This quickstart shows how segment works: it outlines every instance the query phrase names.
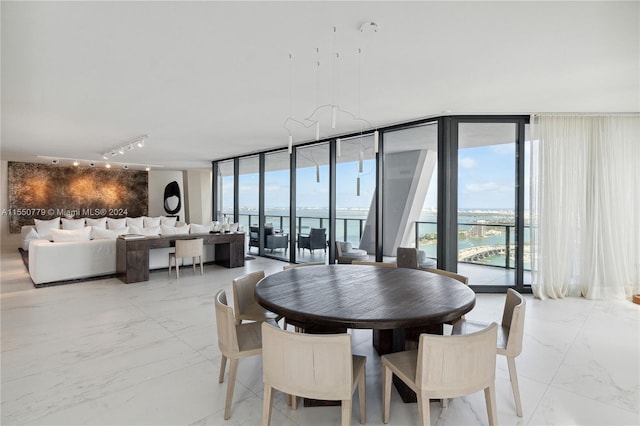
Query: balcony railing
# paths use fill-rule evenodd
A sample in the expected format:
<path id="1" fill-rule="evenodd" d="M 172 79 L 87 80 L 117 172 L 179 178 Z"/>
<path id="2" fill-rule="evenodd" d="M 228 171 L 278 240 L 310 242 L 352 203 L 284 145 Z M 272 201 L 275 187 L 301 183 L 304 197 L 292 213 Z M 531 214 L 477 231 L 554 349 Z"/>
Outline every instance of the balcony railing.
<path id="1" fill-rule="evenodd" d="M 472 223 L 461 222 L 457 225 L 459 230 L 458 243 L 458 262 L 467 263 L 511 269 L 515 268 L 515 226 L 511 225 Z M 437 222 L 429 221 L 415 221 L 415 247 L 426 251 L 428 257 L 436 258 L 437 236 Z M 342 241 L 349 241 L 357 248 L 362 236 L 366 219 L 350 218 L 336 218 L 336 237 Z M 296 238 L 298 233 L 308 233 L 310 228 L 328 228 L 329 217 L 298 216 L 296 220 Z M 272 223 L 275 228 L 287 232 L 289 228 L 289 216 L 273 215 L 266 215 L 264 223 Z M 239 222 L 247 231 L 250 226 L 258 226 L 260 217 L 256 214 L 244 214 L 239 214 Z M 527 237 L 530 230 L 530 226 L 525 226 L 525 237 L 524 270 L 530 270 L 530 264 L 528 252 Z"/>

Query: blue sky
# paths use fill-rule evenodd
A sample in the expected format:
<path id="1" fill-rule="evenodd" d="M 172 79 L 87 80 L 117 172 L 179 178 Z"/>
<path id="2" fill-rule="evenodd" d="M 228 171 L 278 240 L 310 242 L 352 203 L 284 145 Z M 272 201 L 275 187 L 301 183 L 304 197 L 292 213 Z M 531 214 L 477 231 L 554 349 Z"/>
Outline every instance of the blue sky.
<path id="1" fill-rule="evenodd" d="M 515 203 L 515 144 L 510 144 L 461 149 L 459 153 L 459 209 L 515 209 Z M 357 162 L 337 164 L 338 177 L 337 184 L 337 207 L 369 208 L 375 186 L 374 160 L 365 160 L 361 176 L 361 196 L 356 196 Z M 328 166 L 320 166 L 320 183 L 316 182 L 316 167 L 297 169 L 297 181 L 298 187 L 297 200 L 300 207 L 328 208 Z M 289 171 L 279 171 L 267 173 L 265 180 L 266 207 L 287 207 L 289 198 Z M 240 206 L 258 206 L 258 174 L 246 174 L 240 176 Z M 431 182 L 424 208 L 436 208 L 436 178 Z M 232 178 L 225 180 L 224 202 L 226 206 L 232 205 Z"/>

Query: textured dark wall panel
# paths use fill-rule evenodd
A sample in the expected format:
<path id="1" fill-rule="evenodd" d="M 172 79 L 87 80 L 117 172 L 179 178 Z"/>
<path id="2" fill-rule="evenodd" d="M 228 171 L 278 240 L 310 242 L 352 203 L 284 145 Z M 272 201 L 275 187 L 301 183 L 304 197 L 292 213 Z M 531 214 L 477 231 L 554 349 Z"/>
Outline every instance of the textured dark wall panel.
<path id="1" fill-rule="evenodd" d="M 135 217 L 148 215 L 148 172 L 142 171 L 81 167 L 69 167 L 32 163 L 8 162 L 8 173 L 9 208 L 6 212 L 9 216 L 10 232 L 15 233 L 20 232 L 21 225 L 33 225 L 33 219 L 49 219 L 63 215 L 68 211 L 74 212 L 75 218 L 108 216 L 113 217 Z"/>

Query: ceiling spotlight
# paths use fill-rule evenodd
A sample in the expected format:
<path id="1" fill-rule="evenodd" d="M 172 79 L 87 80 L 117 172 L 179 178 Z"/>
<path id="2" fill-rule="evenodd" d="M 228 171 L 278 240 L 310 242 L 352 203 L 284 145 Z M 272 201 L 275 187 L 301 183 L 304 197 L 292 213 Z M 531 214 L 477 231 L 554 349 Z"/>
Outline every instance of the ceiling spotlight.
<path id="1" fill-rule="evenodd" d="M 53 159 L 52 158 L 51 163 L 55 165 L 59 163 L 59 160 L 57 159 Z"/>
<path id="2" fill-rule="evenodd" d="M 78 166 L 79 165 L 78 161 L 74 161 L 73 164 L 73 166 Z"/>
<path id="3" fill-rule="evenodd" d="M 130 151 L 134 149 L 134 145 L 132 144 L 131 143 L 128 147 L 129 152 Z"/>
<path id="4" fill-rule="evenodd" d="M 124 148 L 119 148 L 118 153 L 121 155 L 125 154 L 124 153 Z"/>
<path id="5" fill-rule="evenodd" d="M 146 167 L 145 169 L 146 171 L 150 171 L 152 169 L 150 167 Z"/>
<path id="6" fill-rule="evenodd" d="M 90 167 L 94 167 L 95 165 L 95 163 L 94 162 L 90 162 L 89 165 Z"/>
<path id="7" fill-rule="evenodd" d="M 111 154 L 112 158 L 113 157 L 117 155 L 117 151 L 112 151 Z"/>
<path id="8" fill-rule="evenodd" d="M 102 156 L 103 159 L 106 160 L 108 159 L 107 153 L 104 153 Z"/>
<path id="9" fill-rule="evenodd" d="M 121 167 L 126 170 L 128 169 L 128 165 L 125 164 Z"/>
<path id="10" fill-rule="evenodd" d="M 111 168 L 111 165 L 107 163 L 105 167 L 107 168 Z"/>
<path id="11" fill-rule="evenodd" d="M 137 146 L 140 148 L 144 147 L 144 139 L 140 139 L 137 143 Z"/>

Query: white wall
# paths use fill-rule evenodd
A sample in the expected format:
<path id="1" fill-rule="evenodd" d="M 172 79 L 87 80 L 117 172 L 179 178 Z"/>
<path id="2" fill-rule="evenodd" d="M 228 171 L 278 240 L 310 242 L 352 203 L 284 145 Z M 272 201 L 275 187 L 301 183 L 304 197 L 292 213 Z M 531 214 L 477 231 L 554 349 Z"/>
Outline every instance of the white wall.
<path id="1" fill-rule="evenodd" d="M 202 224 L 212 221 L 212 171 L 189 170 L 185 172 L 185 185 L 187 189 L 185 196 L 186 202 L 187 222 Z"/>
<path id="2" fill-rule="evenodd" d="M 2 250 L 17 250 L 21 243 L 20 234 L 9 234 L 9 216 L 6 214 L 1 214 L 0 219 L 0 234 Z M 6 213 L 4 210 L 8 208 L 8 200 L 9 196 L 8 191 L 8 161 L 0 161 L 0 212 Z"/>

